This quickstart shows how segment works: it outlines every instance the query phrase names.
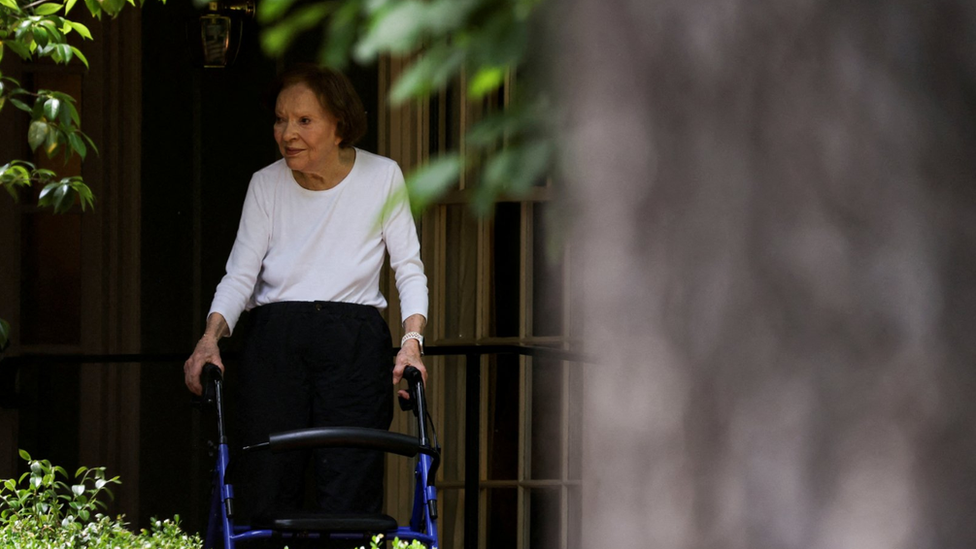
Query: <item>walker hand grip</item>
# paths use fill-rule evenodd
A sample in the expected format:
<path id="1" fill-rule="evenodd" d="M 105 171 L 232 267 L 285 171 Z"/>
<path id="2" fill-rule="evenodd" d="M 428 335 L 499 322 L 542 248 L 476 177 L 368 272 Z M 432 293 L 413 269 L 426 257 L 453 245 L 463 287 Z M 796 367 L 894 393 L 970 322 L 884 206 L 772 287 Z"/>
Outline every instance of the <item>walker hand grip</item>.
<path id="1" fill-rule="evenodd" d="M 222 381 L 222 374 L 220 369 L 217 365 L 210 363 L 206 363 L 202 369 L 200 378 L 201 384 L 209 384 L 213 381 Z"/>
<path id="2" fill-rule="evenodd" d="M 404 370 L 403 378 L 410 384 L 411 388 L 418 383 L 423 383 L 423 377 L 420 371 L 416 367 L 412 366 L 407 366 Z"/>
<path id="3" fill-rule="evenodd" d="M 417 397 L 417 386 L 423 384 L 423 379 L 422 375 L 418 369 L 412 366 L 407 366 L 404 371 L 403 378 L 408 382 L 410 398 L 408 399 L 398 395 L 398 400 L 401 410 L 406 411 L 412 411 L 416 414 L 416 408 L 415 404 Z"/>
<path id="4" fill-rule="evenodd" d="M 200 399 L 202 403 L 209 405 L 214 403 L 215 396 L 215 382 L 222 382 L 222 374 L 218 366 L 211 363 L 206 363 L 203 368 L 200 375 L 200 382 L 203 389 Z"/>

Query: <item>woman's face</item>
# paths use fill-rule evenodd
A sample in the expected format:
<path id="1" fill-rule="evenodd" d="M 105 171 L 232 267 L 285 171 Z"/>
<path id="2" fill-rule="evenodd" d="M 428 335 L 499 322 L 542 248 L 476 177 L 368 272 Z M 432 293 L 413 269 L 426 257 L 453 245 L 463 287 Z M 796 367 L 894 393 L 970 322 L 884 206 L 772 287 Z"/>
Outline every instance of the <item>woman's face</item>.
<path id="1" fill-rule="evenodd" d="M 341 139 L 336 134 L 336 123 L 334 117 L 322 107 L 313 91 L 304 84 L 299 83 L 282 89 L 277 98 L 275 112 L 274 136 L 280 151 L 290 169 L 298 172 L 322 174 L 333 163 L 338 161 L 339 145 Z"/>

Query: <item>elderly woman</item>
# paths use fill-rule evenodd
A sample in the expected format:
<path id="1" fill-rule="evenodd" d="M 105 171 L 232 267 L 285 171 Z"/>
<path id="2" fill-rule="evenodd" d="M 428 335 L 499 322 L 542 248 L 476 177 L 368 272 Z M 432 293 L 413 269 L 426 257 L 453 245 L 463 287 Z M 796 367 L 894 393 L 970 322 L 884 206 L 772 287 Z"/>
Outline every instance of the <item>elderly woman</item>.
<path id="1" fill-rule="evenodd" d="M 277 79 L 274 134 L 282 159 L 253 174 L 247 193 L 237 236 L 228 261 L 226 274 L 216 289 L 204 333 L 184 367 L 186 384 L 193 393 L 201 393 L 200 371 L 207 361 L 223 367 L 217 342 L 232 333 L 241 311 L 251 308 L 251 331 L 244 346 L 239 373 L 239 413 L 244 444 L 260 441 L 272 432 L 316 426 L 356 426 L 388 429 L 392 418 L 393 390 L 409 364 L 426 374 L 421 358 L 428 297 L 416 228 L 407 204 L 400 203 L 390 211 L 384 206 L 405 184 L 396 162 L 353 147 L 366 131 L 365 111 L 350 82 L 340 73 L 314 66 L 299 66 Z M 313 453 L 319 507 L 326 512 L 381 512 L 383 457 L 379 452 L 328 449 Z M 304 470 L 308 455 L 295 452 L 283 455 L 254 457 L 262 462 L 253 468 L 268 471 L 253 479 L 245 501 L 258 501 L 250 513 L 300 508 L 304 492 Z M 391 334 L 379 311 L 388 305 L 378 286 L 386 251 L 395 273 L 405 334 L 395 361 L 391 360 Z"/>

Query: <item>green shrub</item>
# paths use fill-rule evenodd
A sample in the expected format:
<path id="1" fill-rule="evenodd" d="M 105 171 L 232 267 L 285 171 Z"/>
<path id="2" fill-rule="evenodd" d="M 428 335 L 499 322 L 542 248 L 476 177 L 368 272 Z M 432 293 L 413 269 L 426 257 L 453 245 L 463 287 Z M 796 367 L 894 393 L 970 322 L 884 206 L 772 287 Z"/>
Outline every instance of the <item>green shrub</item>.
<path id="1" fill-rule="evenodd" d="M 201 549 L 202 543 L 198 536 L 187 534 L 180 529 L 178 516 L 172 520 L 158 521 L 154 519 L 151 528 L 135 533 L 129 530 L 121 516 L 113 519 L 101 513 L 106 507 L 101 497 L 113 497 L 108 485 L 120 483 L 118 477 L 106 478 L 104 468 L 92 468 L 82 467 L 77 470 L 70 485 L 68 473 L 61 466 L 53 466 L 48 460 L 33 460 L 26 451 L 20 450 L 20 456 L 29 463 L 30 471 L 21 475 L 19 479 L 8 479 L 0 482 L 0 549 Z"/>
<path id="2" fill-rule="evenodd" d="M 409 544 L 405 541 L 401 540 L 398 538 L 394 538 L 390 546 L 393 549 L 426 549 L 426 547 L 420 542 L 416 540 L 412 540 Z M 382 549 L 383 547 L 382 542 L 383 534 L 378 534 L 372 538 L 371 542 L 370 549 Z M 365 549 L 365 547 L 360 547 L 360 549 Z"/>

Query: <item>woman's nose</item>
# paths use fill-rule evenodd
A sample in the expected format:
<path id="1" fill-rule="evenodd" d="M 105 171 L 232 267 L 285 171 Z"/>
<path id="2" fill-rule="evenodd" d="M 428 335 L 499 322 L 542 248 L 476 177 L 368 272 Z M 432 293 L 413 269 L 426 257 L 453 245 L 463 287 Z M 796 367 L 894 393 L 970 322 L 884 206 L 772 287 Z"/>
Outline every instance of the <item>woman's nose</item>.
<path id="1" fill-rule="evenodd" d="M 283 124 L 282 134 L 283 138 L 287 140 L 293 137 L 294 133 L 292 125 L 285 121 Z"/>

